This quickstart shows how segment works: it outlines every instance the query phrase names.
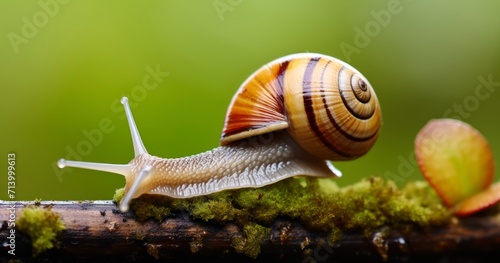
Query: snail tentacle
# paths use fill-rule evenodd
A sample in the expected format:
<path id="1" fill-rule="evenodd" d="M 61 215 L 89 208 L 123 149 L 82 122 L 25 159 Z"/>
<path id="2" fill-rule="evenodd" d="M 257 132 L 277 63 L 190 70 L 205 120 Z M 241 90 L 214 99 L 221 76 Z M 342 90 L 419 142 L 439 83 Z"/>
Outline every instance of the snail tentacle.
<path id="1" fill-rule="evenodd" d="M 131 135 L 134 149 L 134 156 L 138 156 L 142 154 L 147 154 L 147 151 L 143 143 L 136 125 L 129 105 L 128 102 L 128 98 L 126 97 L 122 97 L 121 102 L 125 109 L 126 113 L 127 120 L 129 125 Z"/>
<path id="2" fill-rule="evenodd" d="M 132 167 L 128 164 L 118 164 L 100 163 L 90 162 L 76 161 L 61 159 L 59 159 L 57 163 L 58 167 L 61 168 L 69 167 L 86 169 L 100 171 L 113 173 L 120 174 L 126 176 L 130 173 Z"/>
<path id="3" fill-rule="evenodd" d="M 124 196 L 120 202 L 120 206 L 119 206 L 121 211 L 124 212 L 128 211 L 130 202 L 139 187 L 139 186 L 144 180 L 146 178 L 151 174 L 151 166 L 146 166 L 142 168 L 141 168 L 137 176 L 129 190 L 129 191 L 126 192 Z"/>

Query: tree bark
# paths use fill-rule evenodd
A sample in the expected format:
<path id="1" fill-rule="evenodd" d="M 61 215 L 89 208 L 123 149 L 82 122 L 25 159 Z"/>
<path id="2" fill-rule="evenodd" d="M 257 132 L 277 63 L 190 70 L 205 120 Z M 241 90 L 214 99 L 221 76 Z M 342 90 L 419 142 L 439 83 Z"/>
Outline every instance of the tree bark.
<path id="1" fill-rule="evenodd" d="M 53 211 L 59 213 L 66 228 L 59 237 L 59 246 L 32 258 L 30 237 L 16 230 L 15 245 L 16 257 L 8 254 L 7 238 L 10 234 L 8 224 L 11 212 L 9 208 L 14 204 L 16 217 L 29 202 L 8 202 L 0 201 L 0 218 L 2 225 L 0 233 L 0 242 L 3 243 L 0 259 L 4 262 L 20 258 L 23 262 L 119 262 L 155 262 L 159 261 L 210 262 L 237 261 L 241 262 L 264 261 L 303 262 L 350 262 L 363 260 L 373 262 L 419 262 L 423 260 L 430 262 L 472 262 L 497 261 L 500 254 L 500 215 L 491 213 L 461 219 L 451 225 L 406 233 L 386 228 L 368 238 L 361 231 L 353 231 L 345 232 L 342 239 L 333 244 L 328 243 L 328 233 L 309 231 L 299 223 L 286 218 L 277 219 L 272 224 L 270 237 L 263 243 L 260 254 L 255 260 L 237 252 L 230 246 L 233 237 L 242 237 L 242 229 L 234 224 L 220 225 L 193 220 L 186 213 L 178 213 L 161 222 L 150 220 L 143 222 L 137 221 L 132 212 L 122 213 L 118 211 L 116 205 L 110 201 L 79 202 L 67 201 L 41 202 L 40 206 L 51 206 Z"/>

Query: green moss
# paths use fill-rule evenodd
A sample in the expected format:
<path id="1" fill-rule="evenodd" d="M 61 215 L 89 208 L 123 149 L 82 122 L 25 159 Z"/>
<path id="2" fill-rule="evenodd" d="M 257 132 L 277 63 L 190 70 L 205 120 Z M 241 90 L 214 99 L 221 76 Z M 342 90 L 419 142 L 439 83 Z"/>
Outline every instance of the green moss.
<path id="1" fill-rule="evenodd" d="M 342 230 L 338 228 L 334 228 L 332 229 L 331 229 L 328 242 L 332 245 L 336 243 L 337 241 L 341 240 L 341 239 L 343 235 Z"/>
<path id="2" fill-rule="evenodd" d="M 229 221 L 234 221 L 242 217 L 242 213 L 246 212 L 234 207 L 233 206 L 231 201 L 226 199 L 214 199 L 212 200 L 208 200 L 205 202 L 195 202 L 192 207 L 190 212 L 192 216 L 196 219 L 200 219 L 206 221 L 214 221 L 218 223 L 223 224 Z"/>
<path id="3" fill-rule="evenodd" d="M 114 203 L 119 204 L 121 200 L 124 196 L 125 192 L 125 188 L 120 188 L 115 191 L 115 194 L 114 194 L 112 199 Z"/>
<path id="4" fill-rule="evenodd" d="M 231 221 L 243 228 L 243 237 L 234 239 L 232 243 L 236 251 L 253 257 L 257 256 L 262 242 L 269 237 L 268 230 L 264 225 L 269 225 L 277 216 L 285 216 L 301 222 L 311 230 L 330 232 L 329 242 L 335 242 L 341 239 L 343 231 L 354 229 L 363 230 L 368 236 L 381 227 L 386 227 L 406 229 L 410 227 L 425 227 L 450 223 L 452 216 L 432 189 L 424 182 L 412 182 L 399 189 L 392 181 L 386 181 L 377 177 L 370 177 L 350 186 L 339 188 L 333 180 L 308 178 L 288 179 L 260 188 L 249 188 L 226 191 L 206 196 L 184 199 L 176 199 L 155 195 L 145 195 L 133 201 L 131 207 L 141 221 L 153 218 L 160 221 L 169 216 L 171 212 L 179 210 L 187 211 L 195 219 L 222 224 Z"/>
<path id="5" fill-rule="evenodd" d="M 21 211 L 16 221 L 16 225 L 18 229 L 28 235 L 32 239 L 33 256 L 37 256 L 38 254 L 54 247 L 57 241 L 57 235 L 61 233 L 65 228 L 60 218 L 58 213 L 53 212 L 50 207 L 45 208 L 33 206 L 29 206 Z"/>
<path id="6" fill-rule="evenodd" d="M 236 251 L 243 254 L 255 259 L 259 255 L 261 246 L 268 238 L 270 234 L 270 228 L 267 228 L 255 223 L 250 223 L 243 226 L 243 236 L 239 237 L 232 237 L 231 244 Z"/>
<path id="7" fill-rule="evenodd" d="M 38 206 L 42 204 L 41 203 L 42 199 L 38 198 L 35 198 L 34 203 L 34 204 Z"/>
<path id="8" fill-rule="evenodd" d="M 164 196 L 146 196 L 142 198 L 134 199 L 131 203 L 131 208 L 137 216 L 138 220 L 143 221 L 152 218 L 158 221 L 162 221 L 170 215 L 172 210 L 170 205 L 169 205 L 172 201 L 172 199 Z"/>

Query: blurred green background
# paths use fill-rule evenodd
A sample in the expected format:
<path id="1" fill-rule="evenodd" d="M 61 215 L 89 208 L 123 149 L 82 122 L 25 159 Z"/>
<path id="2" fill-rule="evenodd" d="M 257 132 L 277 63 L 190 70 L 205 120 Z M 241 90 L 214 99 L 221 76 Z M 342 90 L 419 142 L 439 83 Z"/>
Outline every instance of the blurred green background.
<path id="1" fill-rule="evenodd" d="M 327 54 L 348 62 L 362 72 L 374 86 L 382 106 L 384 124 L 378 141 L 370 152 L 358 160 L 336 164 L 345 174 L 337 183 L 345 185 L 370 175 L 390 177 L 401 184 L 422 178 L 411 157 L 415 135 L 429 119 L 448 116 L 462 119 L 477 128 L 489 141 L 497 160 L 500 156 L 500 91 L 500 1 L 264 1 L 236 0 L 194 1 L 72 1 L 41 0 L 37 1 L 1 1 L 0 6 L 0 64 L 1 116 L 0 145 L 5 159 L 1 162 L 0 199 L 7 199 L 7 152 L 15 152 L 17 156 L 16 199 L 110 199 L 115 189 L 124 186 L 124 178 L 120 175 L 76 169 L 58 170 L 54 162 L 74 151 L 85 161 L 127 163 L 134 156 L 127 123 L 123 118 L 119 98 L 127 94 L 132 102 L 134 115 L 146 147 L 151 154 L 164 157 L 179 157 L 199 153 L 217 146 L 227 105 L 240 84 L 256 69 L 269 61 L 288 54 L 302 52 L 315 52 Z M 101 140 L 84 136 L 100 128 L 100 122 L 104 122 L 106 131 Z M 481 77 L 497 83 L 488 89 L 482 88 L 476 93 Z M 163 72 L 154 78 L 149 71 Z M 143 83 L 145 76 L 150 86 L 147 90 Z"/>

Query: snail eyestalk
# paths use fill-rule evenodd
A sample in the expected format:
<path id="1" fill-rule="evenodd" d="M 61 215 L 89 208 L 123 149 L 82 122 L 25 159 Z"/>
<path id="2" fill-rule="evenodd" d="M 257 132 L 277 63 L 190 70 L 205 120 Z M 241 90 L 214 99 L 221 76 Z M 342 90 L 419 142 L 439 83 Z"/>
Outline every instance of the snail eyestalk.
<path id="1" fill-rule="evenodd" d="M 74 161 L 61 159 L 58 162 L 58 167 L 61 168 L 70 167 L 87 169 L 115 173 L 123 175 L 127 178 L 132 174 L 132 164 L 115 164 Z M 134 150 L 134 156 L 137 157 L 148 153 L 145 148 L 136 125 L 129 105 L 127 97 L 122 97 L 121 102 L 125 109 L 127 120 L 129 124 Z M 130 201 L 134 196 L 141 182 L 150 174 L 151 166 L 141 167 L 138 173 L 136 179 L 133 183 L 130 189 L 126 194 L 120 204 L 120 210 L 124 212 L 128 211 Z"/>
<path id="2" fill-rule="evenodd" d="M 130 168 L 132 167 L 128 164 L 114 164 L 100 163 L 88 162 L 74 161 L 62 159 L 61 158 L 58 162 L 58 167 L 61 168 L 69 167 L 87 169 L 91 170 L 109 172 L 119 174 L 126 176 L 130 173 Z"/>
<path id="3" fill-rule="evenodd" d="M 126 113 L 127 120 L 129 125 L 131 135 L 133 144 L 135 157 L 147 153 L 147 151 L 143 143 L 136 125 L 129 105 L 128 102 L 128 98 L 126 97 L 122 97 L 121 102 L 125 109 Z"/>
<path id="4" fill-rule="evenodd" d="M 97 163 L 89 162 L 73 161 L 62 159 L 58 161 L 58 168 L 70 167 L 88 169 L 92 170 L 108 172 L 115 173 L 123 175 L 127 177 L 131 171 L 131 164 L 117 164 Z M 144 154 L 148 154 L 144 146 L 134 120 L 129 106 L 127 97 L 123 97 L 121 100 L 126 112 L 126 116 L 128 121 L 134 148 L 134 153 L 135 157 Z"/>

